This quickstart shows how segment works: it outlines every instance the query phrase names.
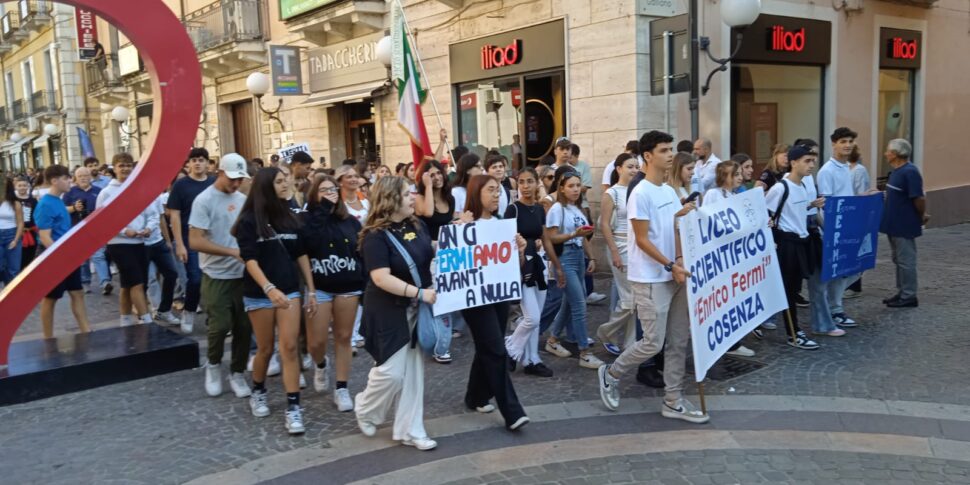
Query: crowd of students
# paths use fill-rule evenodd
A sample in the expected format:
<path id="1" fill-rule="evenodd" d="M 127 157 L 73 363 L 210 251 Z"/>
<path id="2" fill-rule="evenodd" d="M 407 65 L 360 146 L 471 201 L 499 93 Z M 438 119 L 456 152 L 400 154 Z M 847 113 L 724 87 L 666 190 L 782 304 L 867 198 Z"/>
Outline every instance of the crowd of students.
<path id="1" fill-rule="evenodd" d="M 556 141 L 552 165 L 511 167 L 507 158 L 493 150 L 483 159 L 460 146 L 451 152 L 452 164 L 429 159 L 416 168 L 402 163 L 392 175 L 386 166 L 348 161 L 334 170 L 312 169 L 312 157 L 298 151 L 287 164 L 226 154 L 215 164 L 203 148 L 193 148 L 172 187 L 110 240 L 102 254 L 67 277 L 41 304 L 45 336 L 51 336 L 54 303 L 67 291 L 80 329 L 89 332 L 82 293 L 96 273 L 104 295 L 112 292 L 109 262 L 118 270 L 120 325 L 155 322 L 193 333 L 196 314 L 204 303 L 208 348 L 204 385 L 208 396 L 220 396 L 225 380 L 237 398 L 248 398 L 253 416 L 269 416 L 266 377 L 281 373 L 287 401 L 283 422 L 291 435 L 305 432 L 299 393 L 308 385 L 302 372 L 313 370 L 312 386 L 316 392 L 330 392 L 330 369 L 334 368 L 333 401 L 339 412 L 355 411 L 360 430 L 369 437 L 390 417 L 395 441 L 424 450 L 436 447 L 423 426 L 423 356 L 416 344 L 416 325 L 437 296 L 432 284 L 436 243 L 442 226 L 499 218 L 515 219 L 523 288 L 521 300 L 469 308 L 443 316 L 454 331 L 440 337 L 432 353 L 435 363 L 451 363 L 450 339 L 467 329 L 475 343 L 464 405 L 485 414 L 498 409 L 510 431 L 529 423 L 510 376 L 520 365 L 527 376 L 552 377 L 539 352 L 565 359 L 577 348 L 579 367 L 597 369 L 601 398 L 609 410 L 619 407 L 619 378 L 637 368 L 637 380 L 666 390 L 662 416 L 698 423 L 710 419 L 683 396 L 689 330 L 684 268 L 676 221 L 700 204 L 711 204 L 745 190 L 764 190 L 788 299 L 790 320 L 766 322 L 753 336 L 783 324 L 792 347 L 809 350 L 820 348 L 797 321 L 802 281 L 808 280 L 812 334 L 838 338 L 857 324 L 844 309 L 843 299 L 858 276 L 821 282 L 820 210 L 828 197 L 871 192 L 851 129 L 840 128 L 831 135 L 833 158 L 816 172 L 818 144 L 805 138 L 777 148 L 756 181 L 753 160 L 742 153 L 720 162 L 706 139 L 674 145 L 671 135 L 652 130 L 633 142 L 605 168 L 599 218 L 593 219 L 587 200 L 592 180 L 578 160 L 579 147 L 564 137 Z M 46 248 L 97 207 L 111 202 L 135 168 L 131 156 L 120 153 L 112 158 L 110 178 L 91 177 L 97 160 L 75 170 L 73 181 L 65 166 L 47 167 L 42 197 L 32 204 L 26 181 L 9 179 L 0 213 L 5 283 L 15 274 L 30 235 Z M 920 175 L 907 161 L 911 151 L 905 140 L 893 140 L 885 153 L 895 169 L 887 186 L 887 220 L 881 229 L 891 236 L 900 293 L 884 301 L 890 307 L 916 306 L 915 238 L 926 219 Z M 617 359 L 609 365 L 595 355 L 587 307 L 592 292 L 591 273 L 607 266 L 612 273 L 609 320 L 595 327 L 596 340 Z M 347 388 L 355 346 L 362 345 L 374 360 L 364 391 L 352 397 Z M 591 241 L 597 227 L 605 240 L 605 258 L 600 266 Z M 232 335 L 228 377 L 222 371 L 225 340 Z M 729 353 L 747 358 L 755 353 L 739 343 Z M 172 310 L 176 297 L 184 301 L 180 318 Z M 333 358 L 327 356 L 328 334 L 333 338 Z"/>

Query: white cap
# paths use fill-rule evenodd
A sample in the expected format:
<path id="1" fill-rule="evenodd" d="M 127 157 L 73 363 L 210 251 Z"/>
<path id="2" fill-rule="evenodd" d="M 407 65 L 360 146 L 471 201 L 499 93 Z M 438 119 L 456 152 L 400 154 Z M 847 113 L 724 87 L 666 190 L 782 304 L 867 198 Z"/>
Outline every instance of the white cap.
<path id="1" fill-rule="evenodd" d="M 220 158 L 219 170 L 225 172 L 227 177 L 231 179 L 250 178 L 247 168 L 247 164 L 245 158 L 236 153 L 229 153 Z"/>

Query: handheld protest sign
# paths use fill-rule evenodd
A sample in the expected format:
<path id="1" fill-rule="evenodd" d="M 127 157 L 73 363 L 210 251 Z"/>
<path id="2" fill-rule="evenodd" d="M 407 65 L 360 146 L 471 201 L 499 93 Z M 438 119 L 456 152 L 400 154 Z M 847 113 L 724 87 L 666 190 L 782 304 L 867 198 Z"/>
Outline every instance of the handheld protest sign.
<path id="1" fill-rule="evenodd" d="M 26 317 L 42 298 L 154 200 L 175 176 L 194 140 L 202 105 L 202 79 L 195 49 L 180 21 L 162 0 L 61 0 L 65 3 L 91 10 L 120 29 L 137 48 L 151 79 L 155 111 L 153 125 L 138 165 L 113 203 L 98 209 L 45 251 L 0 293 L 0 366 L 7 366 L 9 346 L 14 335 Z"/>

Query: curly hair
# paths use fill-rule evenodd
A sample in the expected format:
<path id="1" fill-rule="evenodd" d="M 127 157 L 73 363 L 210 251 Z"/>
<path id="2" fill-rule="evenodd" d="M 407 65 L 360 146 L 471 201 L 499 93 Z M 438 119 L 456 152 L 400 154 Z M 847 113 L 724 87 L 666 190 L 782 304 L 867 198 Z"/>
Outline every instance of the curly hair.
<path id="1" fill-rule="evenodd" d="M 364 239 L 370 233 L 387 229 L 393 223 L 391 218 L 405 202 L 402 194 L 409 189 L 409 184 L 405 178 L 398 176 L 386 176 L 377 181 L 370 189 L 370 202 L 371 206 L 368 215 L 358 238 L 358 246 L 361 252 Z M 413 214 L 407 218 L 416 225 L 419 220 Z"/>

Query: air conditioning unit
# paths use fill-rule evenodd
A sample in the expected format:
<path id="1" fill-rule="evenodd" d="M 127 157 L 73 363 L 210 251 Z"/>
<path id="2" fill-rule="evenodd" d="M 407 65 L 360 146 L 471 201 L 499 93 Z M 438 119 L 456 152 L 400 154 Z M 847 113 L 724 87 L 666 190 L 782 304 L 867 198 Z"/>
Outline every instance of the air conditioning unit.
<path id="1" fill-rule="evenodd" d="M 482 99 L 485 104 L 489 104 L 502 103 L 501 90 L 497 88 L 490 88 L 482 91 Z"/>

